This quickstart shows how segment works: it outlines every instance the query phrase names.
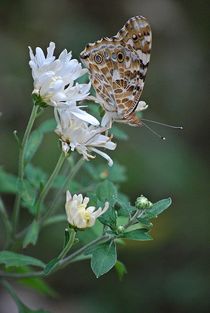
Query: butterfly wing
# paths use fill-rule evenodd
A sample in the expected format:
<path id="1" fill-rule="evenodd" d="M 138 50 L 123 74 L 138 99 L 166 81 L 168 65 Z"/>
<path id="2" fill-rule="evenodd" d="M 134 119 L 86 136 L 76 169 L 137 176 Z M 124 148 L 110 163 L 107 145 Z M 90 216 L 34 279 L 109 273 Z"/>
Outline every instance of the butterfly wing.
<path id="1" fill-rule="evenodd" d="M 147 68 L 149 60 L 149 46 L 151 49 L 151 31 L 149 25 L 146 21 L 147 20 L 137 17 L 130 19 L 118 33 L 117 35 L 110 38 L 104 38 L 92 44 L 89 44 L 81 54 L 81 59 L 85 66 L 89 69 L 92 83 L 98 97 L 106 111 L 115 113 L 117 120 L 129 120 L 133 119 L 134 123 L 140 123 L 134 116 L 130 116 L 138 104 L 143 87 Z M 145 36 L 150 37 L 150 42 L 148 46 L 148 40 Z"/>
<path id="2" fill-rule="evenodd" d="M 150 59 L 152 44 L 152 33 L 151 28 L 149 24 L 145 18 L 141 16 L 137 16 L 129 19 L 121 30 L 116 34 L 115 38 L 125 43 L 127 47 L 128 47 L 137 54 L 139 62 L 139 67 L 137 71 L 136 76 L 133 81 L 133 85 L 136 84 L 134 90 L 135 93 L 134 98 L 133 107 L 131 106 L 127 111 L 126 115 L 134 111 L 139 101 L 143 89 L 147 71 Z M 132 63 L 131 68 L 132 70 Z"/>

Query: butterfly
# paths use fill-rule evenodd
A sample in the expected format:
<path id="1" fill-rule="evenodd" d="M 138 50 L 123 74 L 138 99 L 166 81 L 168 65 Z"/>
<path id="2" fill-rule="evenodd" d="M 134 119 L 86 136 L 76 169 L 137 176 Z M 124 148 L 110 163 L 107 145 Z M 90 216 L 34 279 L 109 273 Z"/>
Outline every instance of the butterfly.
<path id="1" fill-rule="evenodd" d="M 129 19 L 120 31 L 113 37 L 106 37 L 87 45 L 80 55 L 81 60 L 84 65 L 89 71 L 91 81 L 96 93 L 96 102 L 100 103 L 105 111 L 105 114 L 102 120 L 102 125 L 104 126 L 115 121 L 120 121 L 135 126 L 142 125 L 135 112 L 143 110 L 147 108 L 146 102 L 140 100 L 144 85 L 147 69 L 149 64 L 152 40 L 152 34 L 150 26 L 145 17 L 137 16 Z"/>

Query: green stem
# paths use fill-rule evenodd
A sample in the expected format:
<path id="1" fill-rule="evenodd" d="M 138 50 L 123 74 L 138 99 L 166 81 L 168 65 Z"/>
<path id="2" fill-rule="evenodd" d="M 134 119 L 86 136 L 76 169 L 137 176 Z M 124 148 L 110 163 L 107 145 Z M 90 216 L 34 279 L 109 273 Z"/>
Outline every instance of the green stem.
<path id="1" fill-rule="evenodd" d="M 19 154 L 18 173 L 18 180 L 21 186 L 24 176 L 24 162 L 25 150 L 27 146 L 28 141 L 34 122 L 37 116 L 37 114 L 39 107 L 38 105 L 34 104 L 33 107 L 27 126 L 24 134 L 22 142 L 20 146 Z M 13 235 L 14 233 L 15 235 L 19 220 L 20 207 L 21 197 L 21 193 L 19 192 L 16 196 L 13 212 Z"/>
<path id="2" fill-rule="evenodd" d="M 2 281 L 1 282 L 2 285 L 5 289 L 10 295 L 14 300 L 17 305 L 21 302 L 20 301 L 16 294 L 14 290 L 7 281 L 4 280 Z"/>
<path id="3" fill-rule="evenodd" d="M 125 230 L 126 229 L 130 226 L 136 223 L 136 219 L 139 218 L 144 214 L 145 210 L 141 211 L 139 210 L 138 209 L 135 213 L 130 219 L 127 224 L 124 225 Z"/>
<path id="4" fill-rule="evenodd" d="M 104 235 L 92 241 L 76 251 L 71 254 L 65 258 L 60 260 L 57 267 L 56 268 L 53 272 L 53 273 L 65 267 L 71 263 L 75 262 L 77 258 L 79 262 L 81 260 L 78 257 L 83 254 L 86 250 L 95 245 L 101 243 L 108 241 L 113 238 L 112 236 L 108 235 Z M 0 277 L 17 278 L 22 278 L 37 277 L 41 277 L 46 276 L 44 272 L 44 271 L 31 272 L 25 273 L 8 273 L 1 271 L 0 272 Z M 83 259 L 87 259 L 86 257 Z"/>
<path id="5" fill-rule="evenodd" d="M 54 169 L 51 175 L 48 180 L 39 196 L 37 201 L 36 204 L 37 211 L 36 218 L 39 219 L 41 206 L 43 203 L 50 189 L 51 188 L 54 181 L 56 177 L 60 171 L 61 168 L 66 158 L 66 155 L 62 152 Z"/>
<path id="6" fill-rule="evenodd" d="M 8 215 L 3 202 L 0 196 L 0 216 L 5 229 L 5 236 L 6 238 L 4 248 L 5 249 L 7 248 L 10 242 L 11 237 L 12 233 L 12 226 L 9 219 Z"/>
<path id="7" fill-rule="evenodd" d="M 18 279 L 22 278 L 39 277 L 43 277 L 44 275 L 44 271 L 37 271 L 25 273 L 18 273 L 6 272 L 0 271 L 0 279 L 1 277 L 4 278 L 14 278 Z"/>
<path id="8" fill-rule="evenodd" d="M 59 264 L 57 270 L 60 268 L 64 268 L 65 267 L 69 264 L 76 258 L 82 254 L 88 249 L 93 246 L 100 243 L 108 241 L 113 237 L 109 235 L 104 235 L 100 237 L 87 244 L 78 250 L 71 254 L 65 258 L 59 261 Z"/>
<path id="9" fill-rule="evenodd" d="M 59 259 L 63 259 L 65 256 L 69 251 L 73 245 L 74 243 L 76 234 L 75 230 L 72 229 L 70 232 L 70 235 L 68 243 L 66 245 L 59 255 L 58 258 Z"/>
<path id="10" fill-rule="evenodd" d="M 80 158 L 77 162 L 72 169 L 64 182 L 63 186 L 60 188 L 45 215 L 43 216 L 42 221 L 43 222 L 53 213 L 54 213 L 59 204 L 61 200 L 61 196 L 65 193 L 70 183 L 70 182 L 75 176 L 78 172 L 81 167 L 84 163 L 84 159 L 82 158 Z"/>

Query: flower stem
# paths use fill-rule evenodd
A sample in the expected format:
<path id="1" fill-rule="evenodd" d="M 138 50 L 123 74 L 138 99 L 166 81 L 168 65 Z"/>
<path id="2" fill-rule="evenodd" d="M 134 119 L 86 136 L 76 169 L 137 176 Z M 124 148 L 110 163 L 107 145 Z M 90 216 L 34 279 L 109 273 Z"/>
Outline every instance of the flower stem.
<path id="1" fill-rule="evenodd" d="M 76 234 L 75 230 L 72 229 L 70 232 L 70 237 L 68 242 L 64 248 L 61 252 L 58 257 L 58 259 L 63 259 L 69 251 L 73 245 L 75 240 Z"/>
<path id="2" fill-rule="evenodd" d="M 36 277 L 40 277 L 44 276 L 44 271 L 34 271 L 32 272 L 20 273 L 6 272 L 0 271 L 0 278 L 18 278 L 16 279 L 23 278 Z"/>
<path id="3" fill-rule="evenodd" d="M 108 241 L 113 238 L 112 236 L 108 235 L 104 235 L 90 242 L 81 248 L 71 254 L 65 258 L 60 260 L 55 270 L 52 272 L 50 273 L 54 273 L 59 270 L 65 267 L 71 263 L 78 261 L 75 259 L 78 259 L 79 262 L 80 260 L 78 257 L 82 255 L 86 250 L 95 245 L 101 243 Z M 0 278 L 6 277 L 11 278 L 21 278 L 38 277 L 42 277 L 47 275 L 45 273 L 43 269 L 43 271 L 36 271 L 25 273 L 18 273 L 6 272 L 0 271 Z M 83 258 L 86 259 L 86 258 L 87 257 Z"/>
<path id="4" fill-rule="evenodd" d="M 36 219 L 39 219 L 41 206 L 43 203 L 50 189 L 51 188 L 54 181 L 56 177 L 60 171 L 61 168 L 66 158 L 66 155 L 62 152 L 54 169 L 51 175 L 48 180 L 39 196 L 37 201 L 36 204 Z"/>
<path id="5" fill-rule="evenodd" d="M 55 210 L 58 206 L 61 200 L 61 196 L 65 193 L 67 188 L 70 183 L 70 182 L 75 176 L 78 172 L 81 167 L 84 163 L 84 159 L 82 158 L 80 159 L 79 159 L 70 172 L 68 176 L 67 174 L 66 180 L 64 182 L 62 187 L 60 188 L 52 202 L 52 203 L 46 213 L 43 217 L 42 222 L 43 222 L 51 215 L 55 212 Z"/>
<path id="6" fill-rule="evenodd" d="M 104 242 L 108 241 L 113 237 L 109 235 L 104 235 L 92 241 L 84 246 L 78 250 L 74 252 L 65 258 L 59 261 L 59 265 L 57 269 L 56 270 L 60 269 L 58 268 L 63 268 L 67 266 L 69 264 L 79 256 L 85 252 L 86 250 L 95 245 Z"/>
<path id="7" fill-rule="evenodd" d="M 135 224 L 137 218 L 139 218 L 144 214 L 145 210 L 139 211 L 141 210 L 137 210 L 135 213 L 130 219 L 127 224 L 124 225 L 125 230 L 126 229 L 130 226 L 134 224 Z"/>
<path id="8" fill-rule="evenodd" d="M 37 114 L 39 107 L 38 105 L 34 104 L 33 107 L 27 126 L 24 134 L 22 142 L 19 149 L 19 154 L 18 173 L 18 180 L 21 186 L 23 181 L 24 175 L 24 160 L 25 152 L 30 134 L 35 120 L 37 116 Z M 13 212 L 13 235 L 14 233 L 15 235 L 19 220 L 20 207 L 21 197 L 21 192 L 18 192 L 16 196 Z"/>
<path id="9" fill-rule="evenodd" d="M 9 219 L 7 212 L 4 206 L 4 204 L 0 196 L 0 215 L 3 225 L 4 223 L 5 233 L 5 243 L 4 248 L 6 249 L 10 242 L 12 231 L 12 226 Z"/>

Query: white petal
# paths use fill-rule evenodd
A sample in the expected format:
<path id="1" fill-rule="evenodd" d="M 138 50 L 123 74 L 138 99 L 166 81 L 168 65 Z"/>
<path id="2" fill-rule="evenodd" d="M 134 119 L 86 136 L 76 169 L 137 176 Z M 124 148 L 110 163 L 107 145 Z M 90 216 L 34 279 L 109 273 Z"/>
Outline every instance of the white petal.
<path id="1" fill-rule="evenodd" d="M 100 124 L 98 120 L 94 117 L 86 112 L 81 110 L 78 108 L 74 110 L 72 110 L 72 114 L 76 116 L 78 118 L 84 121 L 93 125 L 98 126 Z"/>
<path id="2" fill-rule="evenodd" d="M 109 112 L 106 112 L 103 117 L 101 122 L 101 126 L 104 127 L 111 128 L 112 124 L 112 120 L 111 116 Z"/>
<path id="3" fill-rule="evenodd" d="M 40 67 L 44 64 L 45 58 L 45 56 L 42 49 L 39 47 L 37 47 L 36 50 L 36 58 L 38 66 Z"/>
<path id="4" fill-rule="evenodd" d="M 66 201 L 70 201 L 72 198 L 70 191 L 67 191 L 66 194 Z"/>
<path id="5" fill-rule="evenodd" d="M 54 52 L 55 48 L 55 43 L 54 42 L 50 42 L 49 47 L 47 49 L 47 58 L 49 58 L 53 57 Z"/>
<path id="6" fill-rule="evenodd" d="M 89 197 L 85 197 L 83 201 L 83 204 L 87 206 L 87 205 L 89 201 Z"/>
<path id="7" fill-rule="evenodd" d="M 95 148 L 91 148 L 91 150 L 97 153 L 107 160 L 108 161 L 108 165 L 111 167 L 113 164 L 113 160 L 105 153 Z"/>

